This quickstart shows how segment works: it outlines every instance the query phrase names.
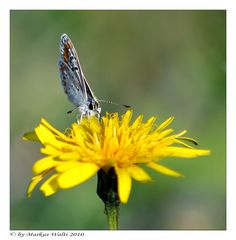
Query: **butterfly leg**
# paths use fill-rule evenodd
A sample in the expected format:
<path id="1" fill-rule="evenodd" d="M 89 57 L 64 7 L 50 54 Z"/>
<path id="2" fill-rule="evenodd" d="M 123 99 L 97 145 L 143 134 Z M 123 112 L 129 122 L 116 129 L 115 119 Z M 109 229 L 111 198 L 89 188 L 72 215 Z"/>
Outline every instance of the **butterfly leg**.
<path id="1" fill-rule="evenodd" d="M 78 114 L 77 113 L 76 120 L 77 118 L 77 123 L 80 124 L 83 118 L 84 114 L 82 113 Z"/>
<path id="2" fill-rule="evenodd" d="M 77 121 L 79 125 L 82 121 L 84 114 L 82 112 L 78 121 L 77 119 Z"/>

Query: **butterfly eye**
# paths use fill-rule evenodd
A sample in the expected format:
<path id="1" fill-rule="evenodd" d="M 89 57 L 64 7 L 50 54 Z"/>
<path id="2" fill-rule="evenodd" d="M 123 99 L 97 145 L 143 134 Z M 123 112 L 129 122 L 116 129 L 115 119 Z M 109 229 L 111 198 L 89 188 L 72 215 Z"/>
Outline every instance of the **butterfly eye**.
<path id="1" fill-rule="evenodd" d="M 94 106 L 91 102 L 88 106 L 90 110 L 94 110 Z"/>

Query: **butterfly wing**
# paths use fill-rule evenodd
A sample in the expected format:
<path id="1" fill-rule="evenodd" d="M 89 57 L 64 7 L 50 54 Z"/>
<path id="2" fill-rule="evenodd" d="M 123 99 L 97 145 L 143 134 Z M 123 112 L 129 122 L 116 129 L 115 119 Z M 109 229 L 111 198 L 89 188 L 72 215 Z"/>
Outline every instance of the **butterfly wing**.
<path id="1" fill-rule="evenodd" d="M 60 76 L 63 88 L 64 88 L 64 91 L 68 97 L 69 100 L 77 107 L 78 107 L 84 104 L 84 94 L 82 91 L 81 86 L 80 86 L 77 78 L 73 72 L 71 70 L 66 63 L 60 60 L 59 59 L 59 64 Z"/>
<path id="2" fill-rule="evenodd" d="M 79 59 L 75 49 L 72 42 L 69 37 L 65 33 L 61 37 L 60 46 L 61 58 L 59 62 L 59 67 L 61 75 L 62 84 L 65 92 L 67 94 L 68 98 L 76 107 L 80 107 L 80 109 L 83 109 L 83 115 L 90 115 L 99 114 L 101 110 L 99 104 L 90 87 L 83 73 Z"/>
<path id="3" fill-rule="evenodd" d="M 79 89 L 80 90 L 80 94 L 82 97 L 83 104 L 87 102 L 87 96 L 86 85 L 84 79 L 85 79 L 79 60 L 78 56 L 72 42 L 66 34 L 63 34 L 61 37 L 60 49 L 61 55 L 61 61 L 66 65 L 67 65 L 70 70 L 72 75 L 74 76 L 73 80 L 73 84 L 75 84 L 75 88 Z M 73 102 L 76 106 L 80 105 L 81 103 L 76 104 Z"/>

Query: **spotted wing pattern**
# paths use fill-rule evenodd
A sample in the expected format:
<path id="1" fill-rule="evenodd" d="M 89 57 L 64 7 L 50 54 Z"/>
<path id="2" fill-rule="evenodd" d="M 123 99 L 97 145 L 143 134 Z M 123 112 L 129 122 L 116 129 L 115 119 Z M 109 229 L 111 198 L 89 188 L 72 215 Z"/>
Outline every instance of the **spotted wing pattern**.
<path id="1" fill-rule="evenodd" d="M 66 94 L 68 98 L 78 109 L 81 114 L 81 120 L 83 116 L 91 116 L 95 115 L 100 116 L 101 109 L 99 105 L 98 101 L 94 95 L 84 75 L 80 64 L 78 56 L 72 42 L 66 34 L 62 34 L 60 41 L 60 52 L 61 54 L 59 62 L 59 68 L 62 85 Z"/>

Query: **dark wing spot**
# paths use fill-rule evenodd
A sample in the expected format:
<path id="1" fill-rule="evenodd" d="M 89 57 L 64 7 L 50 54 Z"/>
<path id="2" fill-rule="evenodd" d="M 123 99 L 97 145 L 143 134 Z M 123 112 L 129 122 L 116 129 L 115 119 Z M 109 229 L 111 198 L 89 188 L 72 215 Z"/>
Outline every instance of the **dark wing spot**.
<path id="1" fill-rule="evenodd" d="M 73 72 L 79 69 L 78 68 L 77 66 L 73 66 L 72 68 L 71 66 L 71 69 Z"/>

